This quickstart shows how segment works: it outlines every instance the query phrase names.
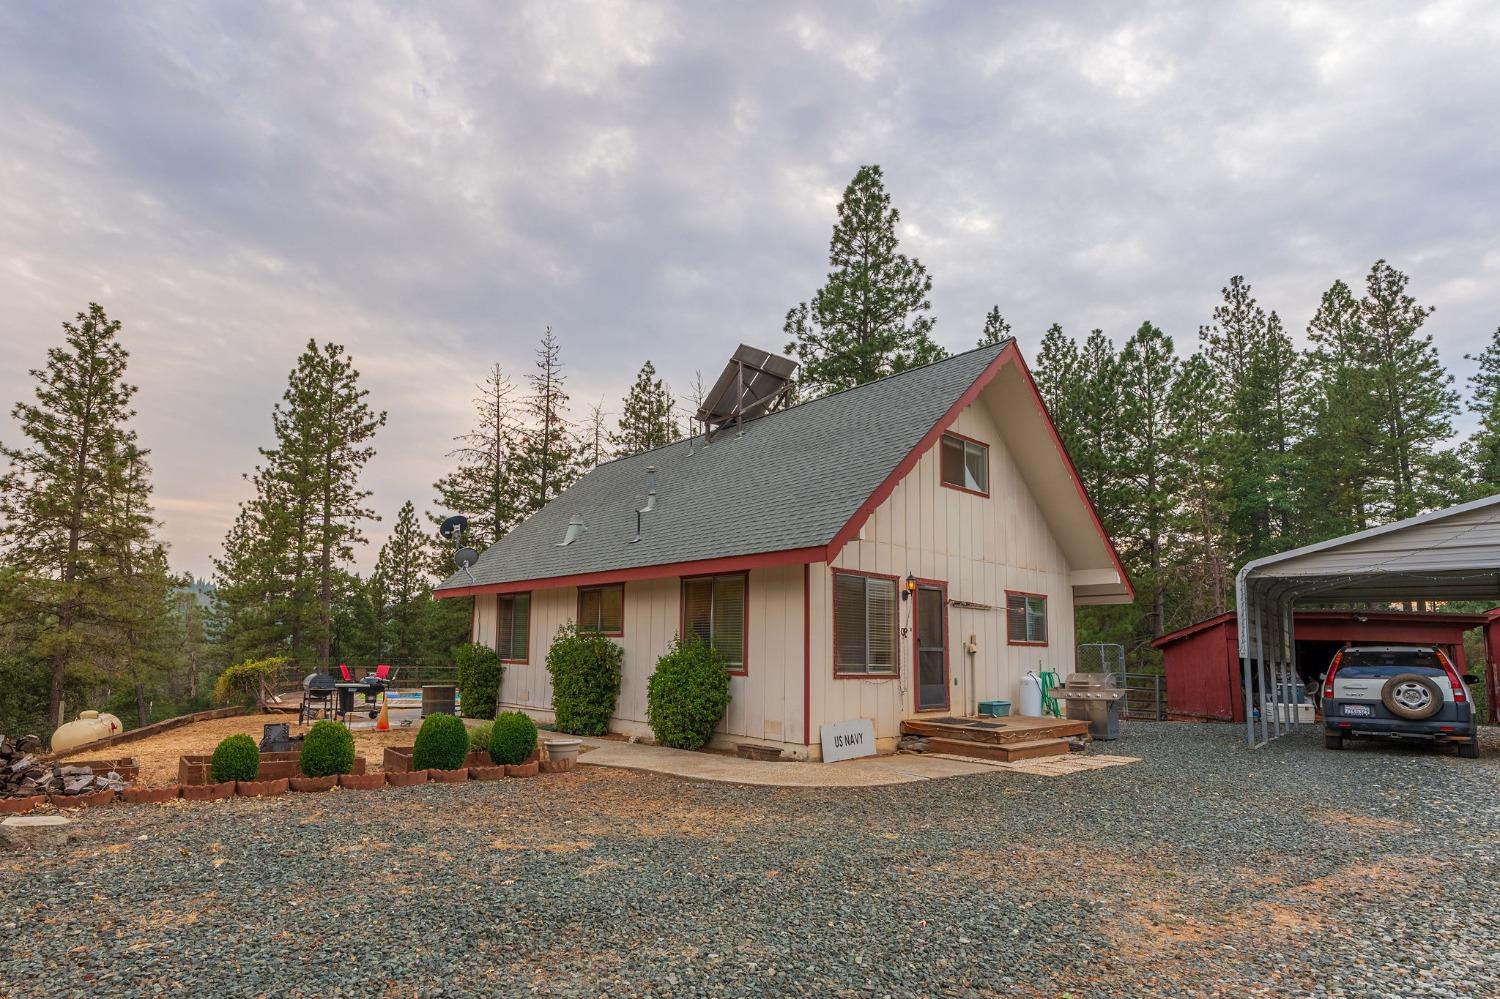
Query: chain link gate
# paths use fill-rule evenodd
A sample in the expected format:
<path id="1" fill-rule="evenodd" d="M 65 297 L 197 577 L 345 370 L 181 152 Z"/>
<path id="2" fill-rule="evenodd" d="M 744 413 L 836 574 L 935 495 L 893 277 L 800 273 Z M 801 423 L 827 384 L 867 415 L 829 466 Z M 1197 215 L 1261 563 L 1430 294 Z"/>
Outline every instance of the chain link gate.
<path id="1" fill-rule="evenodd" d="M 1162 721 L 1166 719 L 1166 688 L 1164 674 L 1127 672 L 1124 645 L 1109 643 L 1077 645 L 1076 656 L 1076 669 L 1080 672 L 1113 674 L 1116 678 L 1117 685 L 1127 691 L 1123 713 L 1126 718 Z"/>

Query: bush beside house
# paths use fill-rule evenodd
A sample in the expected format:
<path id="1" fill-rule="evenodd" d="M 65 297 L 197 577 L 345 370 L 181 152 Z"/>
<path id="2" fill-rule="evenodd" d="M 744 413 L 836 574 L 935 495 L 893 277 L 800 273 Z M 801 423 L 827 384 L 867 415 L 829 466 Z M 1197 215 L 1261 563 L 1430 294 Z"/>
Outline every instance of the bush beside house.
<path id="1" fill-rule="evenodd" d="M 696 750 L 707 744 L 730 703 L 730 680 L 723 656 L 695 636 L 691 636 L 685 641 L 679 637 L 661 658 L 648 682 L 648 721 L 658 744 L 675 748 Z"/>
<path id="2" fill-rule="evenodd" d="M 457 647 L 453 653 L 457 668 L 459 693 L 464 715 L 471 718 L 484 719 L 494 719 L 497 708 L 498 697 L 504 669 L 495 650 L 479 643 L 471 643 Z"/>
<path id="3" fill-rule="evenodd" d="M 493 763 L 515 766 L 526 763 L 536 750 L 538 730 L 531 718 L 521 712 L 511 711 L 500 714 L 494 722 L 489 747 L 490 757 Z"/>
<path id="4" fill-rule="evenodd" d="M 560 733 L 595 736 L 607 734 L 609 718 L 614 714 L 621 684 L 623 648 L 603 635 L 580 630 L 572 623 L 559 628 L 548 653 L 546 664 L 552 683 L 555 726 Z"/>

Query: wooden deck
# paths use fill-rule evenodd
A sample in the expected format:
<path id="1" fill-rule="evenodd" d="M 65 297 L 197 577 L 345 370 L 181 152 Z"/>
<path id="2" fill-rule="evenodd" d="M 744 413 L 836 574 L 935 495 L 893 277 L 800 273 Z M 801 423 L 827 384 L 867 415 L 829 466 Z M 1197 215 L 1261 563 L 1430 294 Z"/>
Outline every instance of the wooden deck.
<path id="1" fill-rule="evenodd" d="M 902 734 L 925 737 L 932 752 L 1009 762 L 1045 757 L 1066 755 L 1069 751 L 1068 738 L 1087 736 L 1087 721 L 1019 716 L 1002 718 L 941 716 L 928 718 L 911 718 L 902 722 Z"/>

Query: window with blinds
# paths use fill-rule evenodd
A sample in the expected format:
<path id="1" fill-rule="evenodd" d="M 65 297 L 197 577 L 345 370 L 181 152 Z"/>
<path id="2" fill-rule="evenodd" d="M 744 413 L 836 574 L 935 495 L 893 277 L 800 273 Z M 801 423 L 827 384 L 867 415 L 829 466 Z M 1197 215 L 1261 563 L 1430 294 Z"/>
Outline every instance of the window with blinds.
<path id="1" fill-rule="evenodd" d="M 988 447 L 982 443 L 952 434 L 945 434 L 941 441 L 941 480 L 944 485 L 988 495 Z"/>
<path id="2" fill-rule="evenodd" d="M 746 629 L 747 577 L 743 574 L 683 579 L 682 585 L 683 635 L 695 635 L 714 648 L 723 656 L 730 671 L 743 674 L 747 671 L 747 634 Z"/>
<path id="3" fill-rule="evenodd" d="M 1048 641 L 1046 615 L 1047 599 L 1044 595 L 1009 593 L 1007 597 L 1007 631 L 1009 644 L 1045 645 Z"/>
<path id="4" fill-rule="evenodd" d="M 527 663 L 529 656 L 529 628 L 530 594 L 500 595 L 498 602 L 497 637 L 497 653 L 504 662 Z"/>
<path id="5" fill-rule="evenodd" d="M 893 579 L 834 572 L 834 591 L 835 672 L 839 674 L 866 675 L 895 675 L 899 668 L 897 637 L 897 583 Z"/>
<path id="6" fill-rule="evenodd" d="M 623 583 L 606 586 L 580 588 L 578 622 L 580 629 L 599 632 L 606 635 L 617 637 L 623 635 Z"/>

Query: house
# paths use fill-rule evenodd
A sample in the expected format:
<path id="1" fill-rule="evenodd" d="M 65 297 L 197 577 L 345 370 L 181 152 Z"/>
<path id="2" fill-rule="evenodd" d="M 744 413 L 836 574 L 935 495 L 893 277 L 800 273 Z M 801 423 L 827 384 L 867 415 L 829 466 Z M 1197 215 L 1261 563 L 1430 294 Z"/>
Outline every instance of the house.
<path id="1" fill-rule="evenodd" d="M 1463 633 L 1482 626 L 1490 643 L 1500 642 L 1500 610 L 1479 614 L 1409 612 L 1368 610 L 1297 610 L 1294 614 L 1294 664 L 1297 676 L 1308 691 L 1314 691 L 1337 650 L 1348 644 L 1430 645 L 1442 648 L 1461 673 L 1468 671 Z M 1154 639 L 1151 645 L 1163 652 L 1169 718 L 1245 722 L 1244 685 L 1239 651 L 1237 615 L 1231 610 Z M 1259 700 L 1259 670 L 1251 668 L 1252 698 Z"/>
<path id="2" fill-rule="evenodd" d="M 444 581 L 437 597 L 475 596 L 473 639 L 496 648 L 506 663 L 501 702 L 545 720 L 551 716 L 547 645 L 559 626 L 572 620 L 612 637 L 624 647 L 624 675 L 613 730 L 649 738 L 645 690 L 657 660 L 677 633 L 690 629 L 722 649 L 732 665 L 731 702 L 715 742 L 758 741 L 798 758 L 818 759 L 820 725 L 862 717 L 873 721 L 879 750 L 893 750 L 904 718 L 974 713 L 978 700 L 1017 699 L 1025 671 L 1073 669 L 1075 605 L 1131 601 L 1132 586 L 1052 425 L 1016 344 L 1007 340 L 886 378 L 598 467 L 483 553 L 471 571 Z"/>

